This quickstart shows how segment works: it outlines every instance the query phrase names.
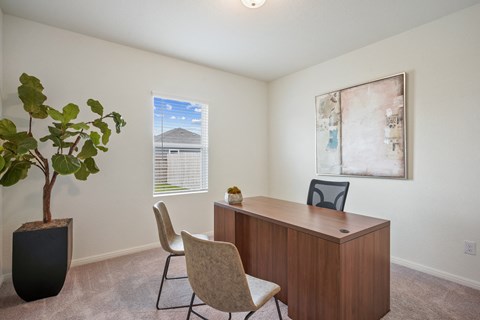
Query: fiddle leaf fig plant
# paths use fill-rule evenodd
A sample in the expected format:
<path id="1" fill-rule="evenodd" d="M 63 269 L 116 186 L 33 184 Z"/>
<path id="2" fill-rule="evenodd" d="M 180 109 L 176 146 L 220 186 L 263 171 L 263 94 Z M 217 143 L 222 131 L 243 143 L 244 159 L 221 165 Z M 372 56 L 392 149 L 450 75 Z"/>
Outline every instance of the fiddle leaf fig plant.
<path id="1" fill-rule="evenodd" d="M 120 133 L 126 123 L 120 114 L 116 112 L 105 113 L 102 104 L 96 100 L 90 99 L 86 102 L 93 114 L 91 121 L 76 121 L 81 109 L 75 104 L 70 103 L 58 110 L 45 104 L 47 98 L 43 92 L 44 88 L 38 78 L 24 73 L 20 77 L 21 84 L 18 88 L 18 95 L 29 118 L 28 131 L 18 131 L 17 127 L 14 122 L 6 118 L 0 119 L 0 184 L 7 187 L 13 185 L 27 177 L 30 168 L 35 167 L 42 171 L 45 177 L 43 189 L 43 223 L 51 222 L 52 218 L 50 207 L 51 194 L 58 175 L 74 175 L 77 180 L 86 180 L 90 174 L 98 173 L 99 169 L 94 159 L 100 152 L 108 152 L 107 146 L 112 132 L 109 123 L 114 125 L 116 134 Z M 50 121 L 47 125 L 49 134 L 37 139 L 32 132 L 32 123 L 37 120 Z M 39 147 L 43 144 L 50 144 L 53 148 L 53 154 L 49 159 L 42 153 L 44 149 Z"/>

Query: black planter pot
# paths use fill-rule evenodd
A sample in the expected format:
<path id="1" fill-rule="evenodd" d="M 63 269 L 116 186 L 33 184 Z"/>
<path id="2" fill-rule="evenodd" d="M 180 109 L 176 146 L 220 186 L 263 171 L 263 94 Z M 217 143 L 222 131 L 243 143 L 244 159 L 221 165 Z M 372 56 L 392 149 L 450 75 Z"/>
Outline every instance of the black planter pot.
<path id="1" fill-rule="evenodd" d="M 18 229 L 13 234 L 12 278 L 15 290 L 20 297 L 26 301 L 31 301 L 53 296 L 56 296 L 61 290 L 64 284 L 67 273 L 69 269 L 72 255 L 72 241 L 73 219 L 62 219 L 63 225 L 44 229 L 30 230 L 26 229 L 25 225 Z"/>

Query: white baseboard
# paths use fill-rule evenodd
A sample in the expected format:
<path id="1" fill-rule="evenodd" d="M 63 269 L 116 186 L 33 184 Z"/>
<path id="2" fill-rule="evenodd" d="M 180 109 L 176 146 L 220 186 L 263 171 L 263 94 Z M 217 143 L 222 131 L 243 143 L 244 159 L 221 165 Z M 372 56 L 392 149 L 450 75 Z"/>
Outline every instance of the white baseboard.
<path id="1" fill-rule="evenodd" d="M 127 255 L 147 250 L 155 248 L 159 248 L 160 246 L 159 242 L 153 243 L 136 247 L 131 247 L 131 248 L 114 251 L 102 254 L 87 257 L 78 259 L 73 259 L 71 265 L 73 266 L 77 266 L 95 262 L 97 262 L 113 258 Z"/>
<path id="2" fill-rule="evenodd" d="M 101 261 L 113 258 L 131 254 L 151 249 L 160 247 L 160 242 L 155 242 L 150 244 L 129 248 L 98 255 L 77 259 L 72 260 L 72 266 L 77 266 L 90 263 Z M 209 238 L 213 239 L 213 231 L 208 231 L 203 233 L 207 235 Z"/>
<path id="3" fill-rule="evenodd" d="M 428 274 L 466 286 L 470 287 L 477 290 L 480 290 L 480 282 L 470 279 L 459 276 L 440 270 L 436 269 L 403 259 L 391 256 L 391 262 L 412 269 Z"/>

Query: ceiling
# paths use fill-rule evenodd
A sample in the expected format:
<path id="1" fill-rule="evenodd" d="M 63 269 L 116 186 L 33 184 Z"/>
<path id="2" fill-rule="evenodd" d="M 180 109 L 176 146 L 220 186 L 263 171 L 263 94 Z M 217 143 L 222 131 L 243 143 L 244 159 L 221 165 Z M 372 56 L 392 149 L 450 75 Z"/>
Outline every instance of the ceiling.
<path id="1" fill-rule="evenodd" d="M 264 81 L 270 81 L 397 34 L 480 2 L 480 0 L 286 0 L 268 0 L 264 6 L 256 9 L 249 9 L 243 6 L 240 0 L 0 0 L 0 6 L 4 13 L 106 40 L 150 51 Z"/>

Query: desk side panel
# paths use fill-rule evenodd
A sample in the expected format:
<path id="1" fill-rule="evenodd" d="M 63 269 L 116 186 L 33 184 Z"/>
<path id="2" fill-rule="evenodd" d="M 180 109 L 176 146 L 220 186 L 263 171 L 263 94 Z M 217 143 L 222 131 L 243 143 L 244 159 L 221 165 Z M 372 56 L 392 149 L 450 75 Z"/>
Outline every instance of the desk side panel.
<path id="1" fill-rule="evenodd" d="M 281 287 L 281 291 L 278 296 L 278 297 L 283 303 L 288 304 L 288 247 L 287 228 L 273 224 L 272 237 L 272 248 L 271 246 L 272 262 L 273 266 L 272 271 L 272 281 L 280 285 Z"/>
<path id="2" fill-rule="evenodd" d="M 230 242 L 234 244 L 236 239 L 235 232 L 235 211 L 231 210 L 215 205 L 214 208 L 214 241 L 223 241 Z"/>
<path id="3" fill-rule="evenodd" d="M 288 284 L 289 288 L 288 295 L 289 317 L 298 320 L 303 319 L 307 320 L 324 319 L 339 319 L 339 244 L 335 243 L 301 232 L 292 229 L 288 229 Z"/>
<path id="4" fill-rule="evenodd" d="M 340 319 L 345 320 L 363 320 L 380 319 L 389 311 L 390 295 L 389 231 L 389 226 L 340 245 L 340 257 L 341 261 L 340 280 L 340 298 L 341 304 L 340 315 Z"/>
<path id="5" fill-rule="evenodd" d="M 258 275 L 257 245 L 257 225 L 258 227 L 257 219 L 248 216 L 241 213 L 236 213 L 236 234 L 238 235 L 236 243 L 237 248 L 239 251 L 244 267 L 246 273 L 253 276 Z"/>
<path id="6" fill-rule="evenodd" d="M 390 227 L 386 227 L 374 233 L 375 235 L 375 250 L 376 256 L 374 270 L 375 268 L 374 298 L 375 301 L 374 310 L 375 319 L 379 319 L 385 315 L 390 309 L 390 270 L 391 266 L 390 261 Z"/>
<path id="7" fill-rule="evenodd" d="M 287 233 L 286 228 L 237 212 L 235 220 L 236 224 L 236 244 L 242 259 L 246 273 L 256 277 L 276 283 L 281 287 L 281 291 L 277 296 L 282 302 L 287 303 L 288 290 L 287 285 Z"/>

